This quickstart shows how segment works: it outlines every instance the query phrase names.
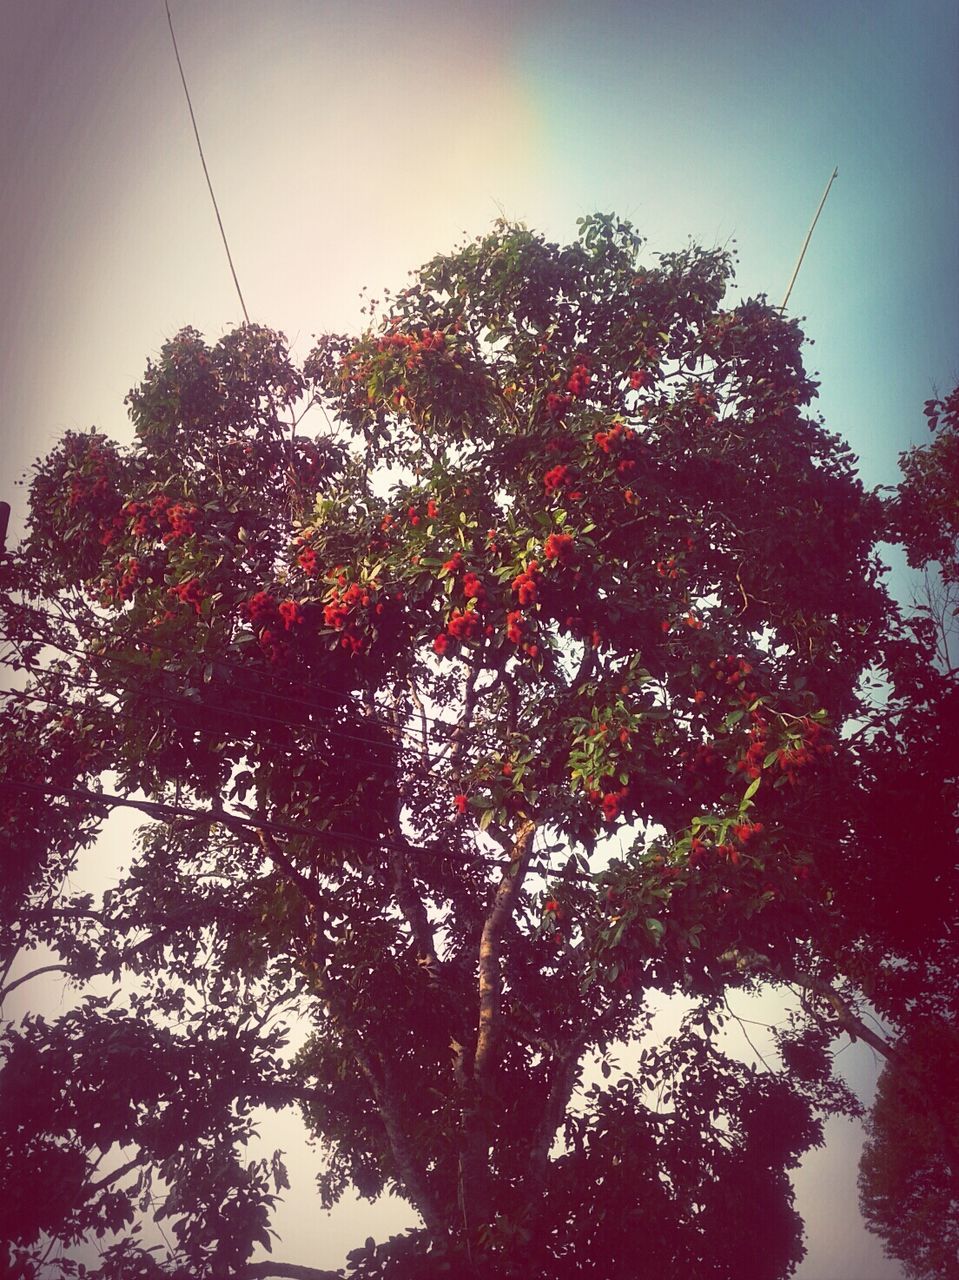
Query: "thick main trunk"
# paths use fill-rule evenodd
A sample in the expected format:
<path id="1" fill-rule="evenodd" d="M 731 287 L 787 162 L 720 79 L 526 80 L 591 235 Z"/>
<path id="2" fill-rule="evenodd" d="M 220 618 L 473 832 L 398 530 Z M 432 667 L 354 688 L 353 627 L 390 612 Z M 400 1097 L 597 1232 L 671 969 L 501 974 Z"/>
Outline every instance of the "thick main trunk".
<path id="1" fill-rule="evenodd" d="M 536 826 L 532 819 L 525 819 L 515 835 L 509 867 L 503 873 L 481 935 L 478 962 L 478 1018 L 476 1042 L 469 1073 L 464 1081 L 466 1097 L 463 1113 L 463 1133 L 460 1162 L 460 1206 L 467 1240 L 474 1239 L 478 1228 L 492 1219 L 490 1157 L 491 1108 L 496 1106 L 493 1078 L 498 1057 L 498 1044 L 501 1032 L 502 972 L 501 944 L 504 931 L 514 909 L 529 863 Z"/>

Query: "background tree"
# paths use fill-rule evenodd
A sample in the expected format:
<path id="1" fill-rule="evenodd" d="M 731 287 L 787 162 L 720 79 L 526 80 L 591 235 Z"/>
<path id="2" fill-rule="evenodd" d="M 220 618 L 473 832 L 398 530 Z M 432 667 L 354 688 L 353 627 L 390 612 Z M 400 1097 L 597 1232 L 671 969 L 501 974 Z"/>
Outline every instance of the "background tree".
<path id="1" fill-rule="evenodd" d="M 252 1107 L 298 1105 L 328 1156 L 319 1191 L 329 1205 L 350 1185 L 371 1198 L 390 1188 L 414 1205 L 423 1227 L 350 1256 L 353 1275 L 784 1277 L 803 1254 L 788 1172 L 821 1137 L 823 1117 L 857 1105 L 830 1073 L 829 1041 L 843 1029 L 893 1054 L 858 1013 L 865 993 L 898 1031 L 935 1001 L 955 889 L 955 761 L 937 750 L 953 685 L 888 598 L 875 548 L 891 525 L 886 506 L 859 483 L 850 451 L 807 413 L 816 388 L 802 370 L 800 329 L 761 299 L 726 308 L 729 256 L 694 248 L 643 266 L 632 227 L 598 215 L 564 248 L 508 223 L 425 266 L 358 339 L 324 337 L 299 371 L 279 335 L 250 324 L 210 347 L 191 329 L 169 342 L 128 399 L 136 443 L 120 449 L 98 433 L 68 435 L 34 475 L 29 536 L 7 566 L 6 637 L 26 682 L 2 713 L 7 842 L 2 941 L 7 953 L 46 943 L 78 981 L 108 973 L 119 985 L 55 1022 L 8 1027 L 0 1103 L 10 1235 L 26 1268 L 45 1240 L 122 1233 L 98 1274 L 292 1275 L 290 1267 L 249 1262 L 286 1175 L 278 1162 L 244 1163 Z M 725 1053 L 717 1039 L 727 992 L 769 982 L 803 998 L 780 1038 L 782 1071 L 761 1073 Z M 99 901 L 69 893 L 64 879 L 110 809 L 124 803 L 150 815 L 127 876 Z M 874 814 L 877 787 L 905 783 L 923 753 L 922 823 L 937 824 L 934 857 Z M 690 999 L 680 1030 L 621 1070 L 609 1051 L 644 1036 L 658 992 Z M 176 1255 L 159 1263 L 125 1231 L 151 1202 L 174 1223 Z M 291 1056 L 282 1019 L 311 1027 L 306 1046 Z M 904 921 L 891 908 L 912 877 L 923 885 Z M 30 1179 L 58 1189 L 28 1214 Z M 307 437 L 299 419 L 315 404 L 328 424 Z M 586 1059 L 599 1059 L 603 1084 L 582 1085 Z"/>
<path id="2" fill-rule="evenodd" d="M 867 1122 L 868 1137 L 860 1166 L 861 1205 L 870 1227 L 882 1237 L 889 1252 L 905 1263 L 908 1274 L 922 1280 L 956 1274 L 956 1261 L 959 1254 L 959 1111 L 954 1081 L 959 1059 L 959 1037 L 955 1025 L 932 1024 L 915 1030 L 899 1050 L 901 1059 L 888 1064 L 880 1078 L 876 1099 Z"/>

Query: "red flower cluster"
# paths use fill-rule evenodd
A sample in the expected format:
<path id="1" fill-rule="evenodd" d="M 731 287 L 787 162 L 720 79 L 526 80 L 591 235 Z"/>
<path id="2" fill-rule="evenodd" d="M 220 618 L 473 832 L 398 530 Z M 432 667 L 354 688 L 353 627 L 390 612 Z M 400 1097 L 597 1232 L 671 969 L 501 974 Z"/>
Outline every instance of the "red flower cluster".
<path id="1" fill-rule="evenodd" d="M 581 363 L 574 367 L 566 385 L 566 389 L 572 396 L 577 397 L 585 395 L 591 378 L 588 368 L 585 364 Z"/>
<path id="2" fill-rule="evenodd" d="M 547 411 L 551 418 L 558 420 L 565 414 L 569 407 L 572 399 L 569 395 L 565 395 L 554 392 L 548 392 L 546 399 Z"/>
<path id="3" fill-rule="evenodd" d="M 167 589 L 168 593 L 177 597 L 181 604 L 191 604 L 198 616 L 201 612 L 202 603 L 211 593 L 204 586 L 198 578 L 192 578 Z"/>
<path id="4" fill-rule="evenodd" d="M 260 626 L 268 624 L 276 616 L 277 604 L 276 598 L 268 592 L 262 591 L 250 597 L 245 606 L 245 614 L 253 624 Z"/>
<path id="5" fill-rule="evenodd" d="M 175 502 L 166 494 L 159 494 L 150 502 L 130 501 L 123 507 L 122 512 L 130 521 L 130 532 L 137 537 L 160 536 L 165 544 L 171 544 L 195 534 L 200 512 L 197 508 L 179 501 Z"/>
<path id="6" fill-rule="evenodd" d="M 466 795 L 461 792 L 454 797 L 454 806 L 459 814 L 464 815 L 467 811 L 468 803 L 468 799 Z"/>
<path id="7" fill-rule="evenodd" d="M 539 575 L 537 561 L 533 560 L 529 564 L 526 570 L 515 577 L 512 582 L 512 590 L 517 594 L 519 603 L 522 607 L 534 604 L 537 598 L 537 587 Z"/>
<path id="8" fill-rule="evenodd" d="M 302 568 L 306 575 L 311 577 L 317 575 L 319 568 L 319 563 L 316 551 L 312 547 L 307 547 L 300 551 L 296 558 L 296 563 Z"/>
<path id="9" fill-rule="evenodd" d="M 630 376 L 630 384 L 632 389 L 637 390 L 649 385 L 654 381 L 654 377 L 648 370 L 642 369 L 636 369 L 631 371 Z"/>
<path id="10" fill-rule="evenodd" d="M 545 472 L 543 479 L 544 487 L 547 494 L 553 494 L 567 485 L 571 478 L 569 468 L 562 463 Z"/>
<path id="11" fill-rule="evenodd" d="M 423 328 L 419 338 L 412 335 L 393 332 L 382 337 L 376 342 L 377 350 L 382 351 L 393 349 L 406 349 L 414 359 L 412 363 L 416 363 L 422 351 L 440 351 L 445 348 L 446 338 L 444 333 L 440 330 L 430 330 Z M 407 359 L 407 367 L 411 367 L 411 360 Z"/>
<path id="12" fill-rule="evenodd" d="M 200 513 L 196 508 L 188 506 L 182 503 L 176 503 L 169 507 L 166 514 L 170 526 L 169 531 L 163 535 L 163 542 L 169 543 L 186 538 L 194 534 L 196 530 L 196 522 Z"/>
<path id="13" fill-rule="evenodd" d="M 303 612 L 299 604 L 291 599 L 286 599 L 279 604 L 278 613 L 287 631 L 292 630 L 294 626 L 302 624 L 304 617 Z"/>
<path id="14" fill-rule="evenodd" d="M 526 620 L 522 612 L 518 610 L 507 613 L 507 636 L 510 642 L 519 646 L 523 638 L 526 624 Z"/>
<path id="15" fill-rule="evenodd" d="M 575 548 L 573 536 L 566 534 L 552 534 L 547 537 L 544 547 L 544 555 L 547 560 L 555 560 L 558 564 L 568 565 L 574 562 L 575 556 Z"/>
<path id="16" fill-rule="evenodd" d="M 442 570 L 447 573 L 454 574 L 458 574 L 463 566 L 463 557 L 461 552 L 457 551 L 453 556 L 442 565 Z"/>
<path id="17" fill-rule="evenodd" d="M 747 822 L 734 825 L 732 829 L 735 837 L 740 843 L 744 844 L 750 840 L 753 836 L 761 833 L 764 829 L 764 824 L 760 822 Z"/>
<path id="18" fill-rule="evenodd" d="M 447 634 L 453 638 L 466 641 L 472 639 L 479 633 L 480 619 L 477 612 L 468 609 L 464 610 L 454 609 L 447 624 Z"/>
<path id="19" fill-rule="evenodd" d="M 636 432 L 631 428 L 625 427 L 621 422 L 616 422 L 608 431 L 597 431 L 594 435 L 594 440 L 602 452 L 610 454 L 623 442 L 632 440 Z"/>

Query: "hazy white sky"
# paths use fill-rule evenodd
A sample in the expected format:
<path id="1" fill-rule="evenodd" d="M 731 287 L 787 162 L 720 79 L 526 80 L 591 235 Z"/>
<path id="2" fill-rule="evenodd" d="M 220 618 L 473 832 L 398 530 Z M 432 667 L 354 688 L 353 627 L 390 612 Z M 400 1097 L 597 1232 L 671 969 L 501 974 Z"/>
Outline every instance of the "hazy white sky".
<path id="1" fill-rule="evenodd" d="M 781 299 L 814 209 L 834 164 L 841 169 L 790 302 L 815 343 L 807 362 L 822 375 L 821 410 L 860 456 L 867 485 L 895 483 L 897 452 L 923 435 L 922 402 L 959 382 L 959 147 L 959 10 L 953 0 L 814 0 L 799 7 L 790 0 L 591 0 L 471 0 L 170 0 L 208 161 L 252 319 L 284 329 L 302 356 L 315 332 L 359 326 L 360 287 L 400 286 L 409 268 L 487 226 L 500 210 L 560 240 L 573 237 L 576 217 L 599 208 L 631 217 L 655 251 L 737 241 L 741 292 Z M 216 338 L 241 317 L 203 180 L 160 0 L 0 0 L 0 428 L 3 450 L 0 496 L 23 508 L 12 482 L 68 427 L 98 426 L 124 437 L 123 397 L 163 341 L 187 323 Z M 800 1280 L 882 1280 L 900 1275 L 859 1225 L 855 1196 L 856 1131 L 838 1124 L 799 1180 L 811 1244 Z M 332 1266 L 373 1227 L 354 1209 L 318 1255 L 304 1241 L 331 1228 L 306 1205 L 310 1176 L 301 1174 L 298 1197 L 284 1213 L 290 1246 L 277 1254 Z M 876 1077 L 868 1052 L 843 1054 L 864 1090 Z M 266 1145 L 290 1146 L 279 1128 Z"/>

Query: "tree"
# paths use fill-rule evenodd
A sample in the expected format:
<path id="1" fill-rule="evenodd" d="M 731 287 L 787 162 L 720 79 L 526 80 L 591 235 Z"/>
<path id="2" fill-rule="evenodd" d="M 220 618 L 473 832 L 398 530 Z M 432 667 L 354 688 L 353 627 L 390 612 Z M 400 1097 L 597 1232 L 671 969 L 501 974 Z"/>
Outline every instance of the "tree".
<path id="1" fill-rule="evenodd" d="M 282 1264 L 249 1263 L 286 1176 L 279 1161 L 243 1162 L 252 1108 L 298 1106 L 326 1152 L 320 1199 L 393 1190 L 416 1208 L 421 1228 L 351 1254 L 350 1275 L 785 1277 L 803 1254 L 787 1171 L 821 1138 L 823 1117 L 857 1105 L 830 1072 L 829 1043 L 843 1030 L 894 1052 L 859 1016 L 864 993 L 898 1032 L 936 1001 L 955 893 L 955 761 L 936 750 L 955 678 L 940 671 L 885 591 L 875 543 L 891 533 L 890 505 L 862 488 L 848 447 L 807 414 L 816 386 L 802 370 L 800 327 L 761 299 L 723 305 L 733 269 L 726 253 L 691 248 L 644 266 L 630 225 L 596 215 L 565 248 L 508 223 L 425 266 L 356 339 L 329 335 L 297 369 L 280 334 L 249 324 L 211 346 L 189 328 L 165 345 L 127 401 L 137 438 L 123 449 L 99 433 L 68 433 L 32 478 L 29 536 L 7 563 L 6 637 L 25 684 L 3 709 L 4 952 L 46 944 L 76 981 L 111 974 L 117 986 L 58 1019 L 8 1027 L 0 1095 L 5 1227 L 28 1271 L 45 1241 L 119 1232 L 97 1275 L 292 1276 Z M 781 1069 L 760 1072 L 729 1054 L 720 1040 L 728 993 L 766 982 L 802 996 L 780 1038 Z M 126 804 L 149 816 L 127 876 L 100 900 L 70 893 L 66 877 L 110 810 Z M 910 789 L 918 751 L 929 769 L 911 824 L 875 821 L 876 786 Z M 151 1199 L 174 1224 L 176 1256 L 160 1262 L 138 1244 L 131 1223 Z M 657 993 L 688 999 L 681 1030 L 661 1044 L 642 1043 Z M 311 1028 L 306 1045 L 291 1055 L 283 1019 Z M 619 1044 L 638 1046 L 629 1070 L 612 1056 Z M 316 406 L 324 422 L 309 436 L 300 420 Z M 915 852 L 927 828 L 937 848 Z"/>
<path id="2" fill-rule="evenodd" d="M 860 1173 L 861 1204 L 868 1223 L 884 1240 L 888 1251 L 906 1264 L 908 1274 L 920 1280 L 956 1275 L 959 1255 L 959 1111 L 954 1084 L 959 1058 L 959 1034 L 955 1026 L 930 1025 L 915 1029 L 906 1043 L 900 1046 L 900 1058 L 888 1064 L 880 1078 L 876 1099 L 867 1124 L 869 1136 L 864 1149 Z"/>

